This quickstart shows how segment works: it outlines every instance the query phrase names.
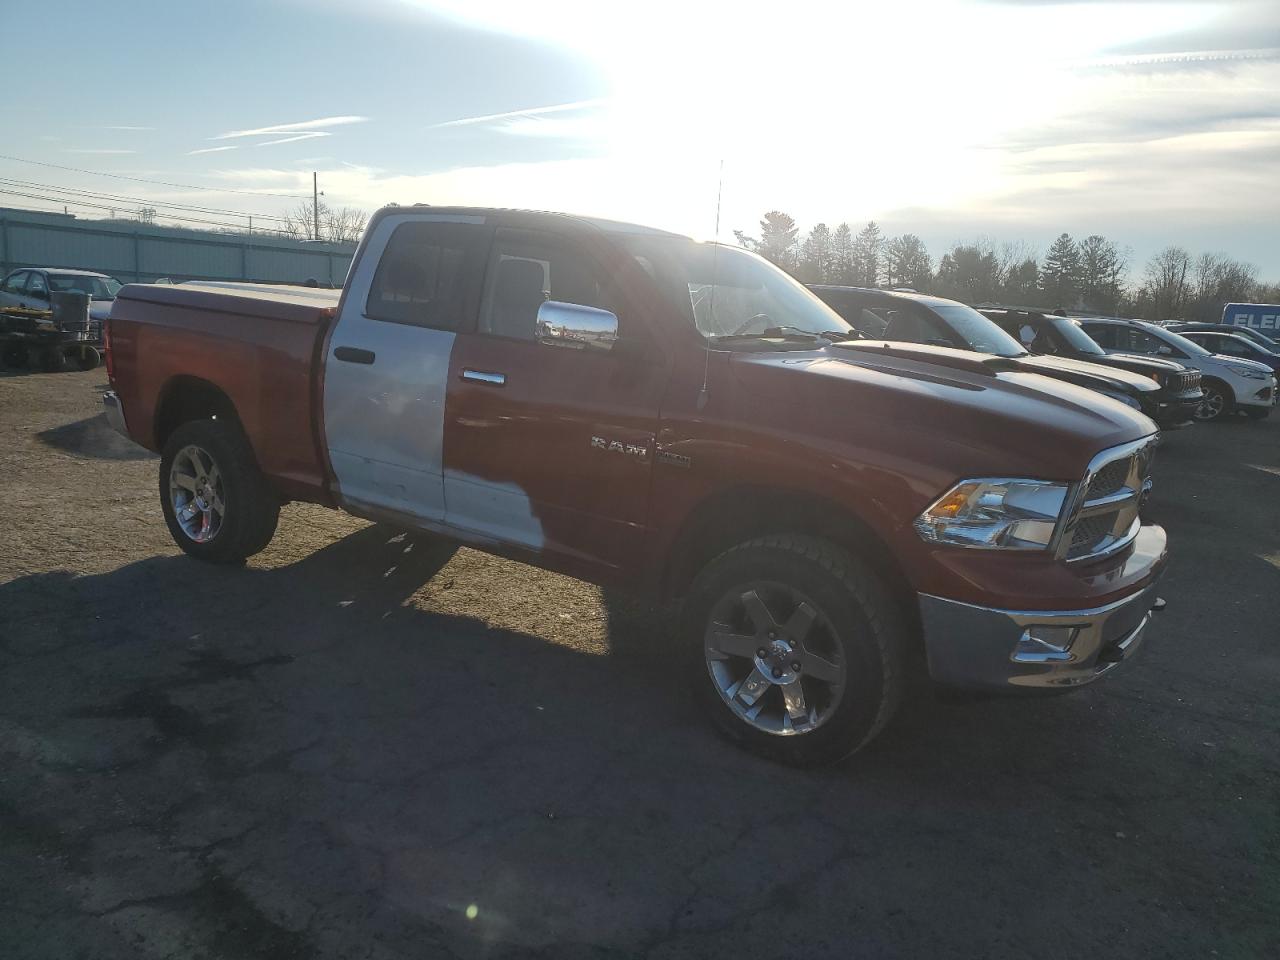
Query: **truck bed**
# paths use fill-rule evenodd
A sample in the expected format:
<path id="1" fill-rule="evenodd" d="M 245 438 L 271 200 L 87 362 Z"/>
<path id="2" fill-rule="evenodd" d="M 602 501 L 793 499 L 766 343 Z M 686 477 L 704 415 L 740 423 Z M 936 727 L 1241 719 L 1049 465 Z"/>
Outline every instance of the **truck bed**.
<path id="1" fill-rule="evenodd" d="M 318 375 L 324 338 L 339 302 L 341 291 L 302 287 L 223 283 L 166 285 L 128 284 L 118 293 L 110 319 L 112 384 L 118 393 L 131 438 L 155 452 L 162 448 L 171 408 L 189 397 L 209 397 L 213 388 L 226 396 L 247 433 L 265 474 L 285 498 L 330 502 L 327 463 L 324 453 Z"/>

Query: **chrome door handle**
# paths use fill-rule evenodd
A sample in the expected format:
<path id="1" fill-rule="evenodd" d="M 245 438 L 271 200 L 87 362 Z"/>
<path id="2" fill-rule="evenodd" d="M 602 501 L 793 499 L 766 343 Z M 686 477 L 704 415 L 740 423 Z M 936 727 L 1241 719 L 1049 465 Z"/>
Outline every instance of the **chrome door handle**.
<path id="1" fill-rule="evenodd" d="M 475 382 L 496 386 L 503 386 L 505 383 L 505 374 L 471 369 L 464 369 L 461 375 L 462 379 Z"/>

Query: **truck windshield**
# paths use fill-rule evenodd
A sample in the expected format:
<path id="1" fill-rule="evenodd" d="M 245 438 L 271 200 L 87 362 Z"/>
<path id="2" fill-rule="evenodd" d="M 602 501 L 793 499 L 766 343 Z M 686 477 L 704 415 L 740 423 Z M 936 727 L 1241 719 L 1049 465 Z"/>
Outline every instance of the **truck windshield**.
<path id="1" fill-rule="evenodd" d="M 783 330 L 795 334 L 848 336 L 853 329 L 808 289 L 770 262 L 739 248 L 672 237 L 628 237 L 622 242 L 642 267 L 662 287 L 701 334 L 709 338 L 763 334 L 767 331 Z"/>
<path id="2" fill-rule="evenodd" d="M 112 278 L 78 274 L 63 274 L 49 273 L 48 280 L 50 290 L 57 292 L 78 291 L 89 294 L 91 300 L 113 300 L 122 285 Z"/>

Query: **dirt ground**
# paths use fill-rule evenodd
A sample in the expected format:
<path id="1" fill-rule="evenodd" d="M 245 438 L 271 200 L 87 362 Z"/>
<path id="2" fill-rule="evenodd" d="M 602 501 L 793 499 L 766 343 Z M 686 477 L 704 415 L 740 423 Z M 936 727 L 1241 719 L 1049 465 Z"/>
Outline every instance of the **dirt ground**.
<path id="1" fill-rule="evenodd" d="M 112 434 L 97 410 L 104 374 L 0 375 L 0 958 L 851 957 L 855 958 L 1280 957 L 1280 420 L 1203 425 L 1172 435 L 1158 456 L 1151 515 L 1170 530 L 1174 556 L 1163 592 L 1169 603 L 1138 658 L 1093 688 L 1050 700 L 967 700 L 923 695 L 854 763 L 807 774 L 766 764 L 723 744 L 700 720 L 674 667 L 668 617 L 573 581 L 467 550 L 451 551 L 315 507 L 287 507 L 273 545 L 243 570 L 209 569 L 179 555 L 160 519 L 153 458 Z"/>

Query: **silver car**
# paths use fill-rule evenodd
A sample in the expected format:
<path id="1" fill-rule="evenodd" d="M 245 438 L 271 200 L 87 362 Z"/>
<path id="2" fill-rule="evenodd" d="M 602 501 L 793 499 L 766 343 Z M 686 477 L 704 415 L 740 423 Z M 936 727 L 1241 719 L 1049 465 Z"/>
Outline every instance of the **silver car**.
<path id="1" fill-rule="evenodd" d="M 96 321 L 106 320 L 121 283 L 110 276 L 87 271 L 53 268 L 25 268 L 12 271 L 0 285 L 0 307 L 25 307 L 33 309 L 49 309 L 50 292 L 79 291 L 90 295 L 90 319 Z"/>

